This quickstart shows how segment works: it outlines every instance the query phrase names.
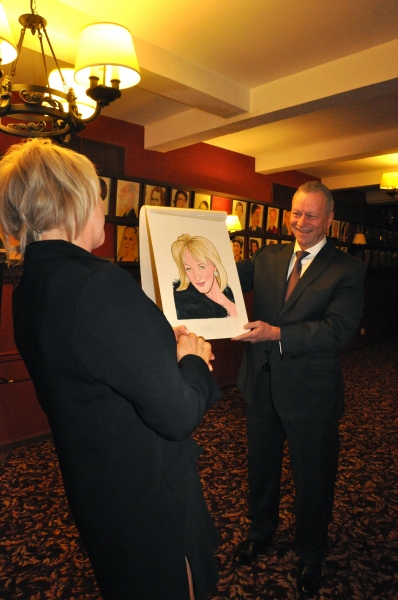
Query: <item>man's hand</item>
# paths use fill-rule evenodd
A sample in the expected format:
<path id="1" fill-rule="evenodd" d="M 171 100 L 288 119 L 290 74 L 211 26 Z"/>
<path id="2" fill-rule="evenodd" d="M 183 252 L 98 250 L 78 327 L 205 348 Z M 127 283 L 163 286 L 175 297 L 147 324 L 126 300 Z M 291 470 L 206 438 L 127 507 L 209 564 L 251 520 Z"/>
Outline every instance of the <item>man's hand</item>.
<path id="1" fill-rule="evenodd" d="M 181 325 L 181 326 L 174 327 L 173 329 L 175 336 L 177 344 L 179 339 L 180 335 L 184 335 L 189 336 L 191 332 L 189 331 L 185 325 Z"/>
<path id="2" fill-rule="evenodd" d="M 272 326 L 265 322 L 261 321 L 257 321 L 253 322 L 250 322 L 243 326 L 249 331 L 231 339 L 234 341 L 243 341 L 252 343 L 256 343 L 266 341 L 279 341 L 281 338 L 280 328 Z"/>

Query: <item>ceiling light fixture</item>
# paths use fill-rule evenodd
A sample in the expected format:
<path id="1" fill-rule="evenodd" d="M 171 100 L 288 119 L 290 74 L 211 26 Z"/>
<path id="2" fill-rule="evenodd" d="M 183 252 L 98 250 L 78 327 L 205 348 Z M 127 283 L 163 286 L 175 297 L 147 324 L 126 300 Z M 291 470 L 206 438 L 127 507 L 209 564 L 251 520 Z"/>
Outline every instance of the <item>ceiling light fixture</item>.
<path id="1" fill-rule="evenodd" d="M 385 189 L 387 194 L 392 198 L 397 201 L 398 199 L 398 172 L 387 172 L 382 175 L 382 177 L 380 185 L 380 189 Z"/>
<path id="2" fill-rule="evenodd" d="M 59 65 L 46 30 L 47 22 L 44 18 L 37 14 L 35 0 L 30 0 L 31 14 L 20 15 L 19 22 L 22 26 L 19 42 L 16 47 L 2 4 L 0 2 L 0 67 L 7 63 L 12 63 L 9 73 L 3 79 L 0 95 L 0 132 L 21 137 L 50 137 L 66 143 L 72 134 L 76 134 L 85 128 L 86 124 L 96 119 L 103 108 L 121 96 L 120 90 L 136 85 L 141 79 L 138 63 L 131 34 L 125 27 L 111 23 L 94 23 L 83 28 L 79 42 L 75 69 L 61 69 Z M 47 85 L 13 84 L 25 34 L 27 29 L 38 36 Z M 43 43 L 43 32 L 57 68 L 48 75 L 47 66 Z M 7 124 L 1 122 L 2 117 L 8 117 Z M 0 78 L 4 74 L 0 70 Z"/>

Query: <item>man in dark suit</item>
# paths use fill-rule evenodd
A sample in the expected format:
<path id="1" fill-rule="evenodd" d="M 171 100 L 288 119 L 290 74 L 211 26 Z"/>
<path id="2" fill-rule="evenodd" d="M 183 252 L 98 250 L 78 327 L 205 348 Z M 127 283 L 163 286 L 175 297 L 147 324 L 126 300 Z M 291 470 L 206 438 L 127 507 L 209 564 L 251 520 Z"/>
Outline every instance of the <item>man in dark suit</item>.
<path id="1" fill-rule="evenodd" d="M 311 596 L 319 589 L 321 581 L 321 562 L 327 546 L 327 533 L 332 511 L 339 445 L 338 422 L 343 413 L 343 382 L 338 353 L 351 339 L 359 323 L 363 302 L 364 264 L 336 248 L 324 235 L 333 220 L 333 199 L 329 189 L 317 182 L 308 182 L 300 187 L 293 198 L 291 220 L 292 231 L 296 239 L 292 244 L 263 246 L 251 260 L 236 263 L 243 291 L 254 290 L 254 319 L 244 327 L 249 331 L 233 339 L 248 342 L 238 382 L 248 404 L 247 415 L 249 462 L 249 515 L 251 523 L 247 538 L 238 547 L 234 556 L 234 565 L 248 564 L 271 543 L 278 526 L 280 483 L 284 440 L 288 441 L 292 469 L 296 490 L 295 512 L 296 520 L 295 542 L 301 565 L 297 584 L 300 594 Z"/>

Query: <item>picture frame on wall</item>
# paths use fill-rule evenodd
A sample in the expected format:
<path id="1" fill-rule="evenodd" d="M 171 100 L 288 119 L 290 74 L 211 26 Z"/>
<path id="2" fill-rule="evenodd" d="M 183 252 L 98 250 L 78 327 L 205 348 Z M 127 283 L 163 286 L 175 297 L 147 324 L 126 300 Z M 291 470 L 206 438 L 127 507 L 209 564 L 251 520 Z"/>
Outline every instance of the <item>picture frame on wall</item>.
<path id="1" fill-rule="evenodd" d="M 339 235 L 339 240 L 342 242 L 347 243 L 348 241 L 348 233 L 349 223 L 345 221 L 342 221 L 341 223 Z"/>
<path id="2" fill-rule="evenodd" d="M 100 190 L 100 196 L 103 202 L 104 208 L 104 212 L 105 216 L 109 216 L 109 205 L 110 201 L 111 183 L 111 178 L 102 176 L 99 176 Z"/>
<path id="3" fill-rule="evenodd" d="M 178 208 L 190 208 L 190 202 L 191 192 L 182 188 L 173 188 L 171 194 L 171 206 Z"/>
<path id="4" fill-rule="evenodd" d="M 140 190 L 140 182 L 118 179 L 117 182 L 116 195 L 115 216 L 127 219 L 137 219 L 139 212 Z"/>
<path id="5" fill-rule="evenodd" d="M 332 222 L 330 236 L 333 239 L 339 239 L 340 231 L 340 221 L 338 220 L 333 220 Z"/>
<path id="6" fill-rule="evenodd" d="M 166 194 L 167 190 L 166 187 L 150 184 L 146 184 L 145 187 L 145 202 L 144 200 L 145 205 L 158 206 L 166 206 Z"/>
<path id="7" fill-rule="evenodd" d="M 241 225 L 241 229 L 243 232 L 246 228 L 248 202 L 243 201 L 239 200 L 233 200 L 232 205 L 232 215 L 234 215 L 238 216 Z"/>
<path id="8" fill-rule="evenodd" d="M 291 210 L 283 210 L 283 218 L 281 227 L 281 231 L 282 235 L 287 235 L 291 237 L 293 235 L 290 222 Z"/>
<path id="9" fill-rule="evenodd" d="M 263 221 L 264 205 L 257 203 L 251 203 L 250 206 L 249 225 L 248 230 L 249 234 L 255 236 L 255 237 L 263 235 Z"/>
<path id="10" fill-rule="evenodd" d="M 262 238 L 253 237 L 249 237 L 249 258 L 253 257 L 256 252 L 261 248 L 262 244 Z"/>
<path id="11" fill-rule="evenodd" d="M 116 238 L 116 258 L 117 262 L 135 263 L 139 263 L 139 227 L 135 225 L 117 225 Z"/>
<path id="12" fill-rule="evenodd" d="M 231 240 L 231 245 L 234 258 L 235 262 L 240 262 L 244 260 L 245 256 L 244 238 L 236 235 L 237 236 L 232 237 Z"/>
<path id="13" fill-rule="evenodd" d="M 278 235 L 279 231 L 278 225 L 279 221 L 279 213 L 280 209 L 273 206 L 268 207 L 267 213 L 266 234 Z"/>
<path id="14" fill-rule="evenodd" d="M 195 191 L 194 200 L 194 207 L 195 209 L 206 210 L 210 210 L 211 208 L 211 196 L 207 194 L 197 193 Z"/>

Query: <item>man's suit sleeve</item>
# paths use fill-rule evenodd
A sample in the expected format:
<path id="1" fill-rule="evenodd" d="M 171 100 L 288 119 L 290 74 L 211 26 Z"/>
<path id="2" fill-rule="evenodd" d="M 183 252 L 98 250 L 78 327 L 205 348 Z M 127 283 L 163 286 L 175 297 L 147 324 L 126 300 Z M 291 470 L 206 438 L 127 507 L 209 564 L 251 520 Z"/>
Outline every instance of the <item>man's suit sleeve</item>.
<path id="1" fill-rule="evenodd" d="M 318 320 L 305 319 L 301 322 L 294 324 L 281 325 L 281 344 L 283 355 L 295 357 L 321 352 L 338 352 L 351 340 L 359 324 L 363 307 L 363 282 L 367 267 L 361 261 L 354 261 L 352 267 L 338 282 L 332 291 L 331 297 L 322 318 Z"/>

